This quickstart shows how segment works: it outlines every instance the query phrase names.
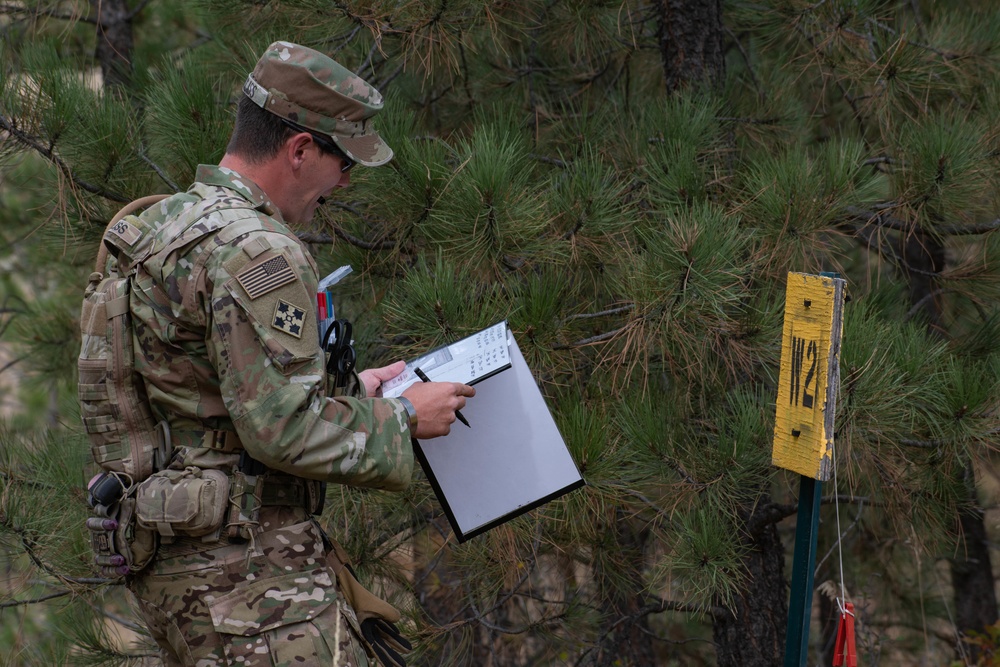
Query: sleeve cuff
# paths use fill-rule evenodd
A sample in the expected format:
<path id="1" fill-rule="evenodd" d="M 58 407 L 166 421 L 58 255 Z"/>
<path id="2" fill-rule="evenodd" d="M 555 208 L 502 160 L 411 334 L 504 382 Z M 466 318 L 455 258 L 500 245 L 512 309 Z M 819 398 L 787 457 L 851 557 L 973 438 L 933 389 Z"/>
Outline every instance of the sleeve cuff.
<path id="1" fill-rule="evenodd" d="M 402 404 L 408 415 L 409 427 L 410 431 L 415 431 L 418 423 L 418 417 L 415 409 L 412 403 L 405 397 L 400 396 L 396 398 Z"/>

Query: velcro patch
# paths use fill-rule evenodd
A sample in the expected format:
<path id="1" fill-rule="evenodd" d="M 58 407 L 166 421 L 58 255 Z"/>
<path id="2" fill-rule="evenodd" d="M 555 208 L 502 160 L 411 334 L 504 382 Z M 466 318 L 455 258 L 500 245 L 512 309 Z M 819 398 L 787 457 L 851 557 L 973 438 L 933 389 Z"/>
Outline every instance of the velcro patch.
<path id="1" fill-rule="evenodd" d="M 300 339 L 305 323 L 305 310 L 280 299 L 277 303 L 272 321 L 272 327 Z"/>
<path id="2" fill-rule="evenodd" d="M 131 246 L 140 238 L 141 234 L 137 228 L 126 220 L 122 219 L 109 228 L 109 232 L 113 233 L 122 238 L 125 243 Z"/>
<path id="3" fill-rule="evenodd" d="M 237 280 L 251 299 L 255 299 L 271 291 L 296 280 L 297 276 L 288 263 L 284 256 L 278 255 L 258 265 L 247 267 L 235 276 Z"/>

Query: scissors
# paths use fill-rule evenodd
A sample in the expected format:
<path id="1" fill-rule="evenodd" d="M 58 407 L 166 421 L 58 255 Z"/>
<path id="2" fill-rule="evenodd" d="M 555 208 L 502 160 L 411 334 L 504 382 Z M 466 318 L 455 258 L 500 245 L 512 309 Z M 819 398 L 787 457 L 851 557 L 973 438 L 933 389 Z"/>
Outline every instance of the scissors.
<path id="1" fill-rule="evenodd" d="M 352 343 L 352 325 L 347 319 L 337 319 L 332 322 L 325 333 L 323 347 L 329 354 L 327 362 L 327 373 L 334 378 L 334 388 L 344 388 L 356 363 L 356 353 Z M 333 335 L 334 341 L 330 342 Z"/>

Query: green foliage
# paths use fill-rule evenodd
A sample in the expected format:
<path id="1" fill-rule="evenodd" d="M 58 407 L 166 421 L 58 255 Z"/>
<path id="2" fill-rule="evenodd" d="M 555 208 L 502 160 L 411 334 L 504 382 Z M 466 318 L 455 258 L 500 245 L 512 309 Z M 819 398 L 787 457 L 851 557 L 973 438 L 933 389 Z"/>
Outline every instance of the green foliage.
<path id="1" fill-rule="evenodd" d="M 748 557 L 758 546 L 747 525 L 777 521 L 795 500 L 787 475 L 775 473 L 770 458 L 786 272 L 838 271 L 848 282 L 835 428 L 838 493 L 853 519 L 838 535 L 824 505 L 821 542 L 845 547 L 847 588 L 871 600 L 873 646 L 891 637 L 912 662 L 946 660 L 912 628 L 937 627 L 961 600 L 946 600 L 935 559 L 957 554 L 956 513 L 993 499 L 973 475 L 990 464 L 998 428 L 1000 299 L 998 56 L 996 3 L 892 0 L 774 0 L 725 2 L 724 75 L 715 89 L 699 83 L 665 94 L 665 4 L 641 1 L 573 3 L 452 1 L 441 3 L 198 0 L 136 5 L 132 78 L 116 88 L 98 80 L 93 25 L 9 4 L 1 10 L 0 111 L 0 353 L 0 393 L 17 414 L 5 415 L 0 452 L 0 537 L 10 569 L 24 574 L 4 586 L 1 600 L 28 599 L 89 573 L 81 529 L 84 444 L 78 433 L 73 382 L 79 296 L 104 224 L 126 199 L 188 186 L 197 164 L 220 159 L 244 77 L 262 48 L 274 39 L 292 39 L 330 53 L 384 91 L 388 106 L 375 122 L 396 158 L 380 169 L 360 169 L 305 230 L 323 274 L 346 263 L 355 270 L 337 289 L 337 312 L 353 318 L 363 367 L 409 357 L 507 318 L 588 485 L 467 543 L 457 544 L 424 477 L 401 494 L 332 487 L 323 524 L 350 552 L 360 576 L 402 609 L 418 648 L 414 664 L 596 664 L 610 645 L 649 642 L 647 630 L 681 643 L 657 642 L 651 650 L 660 664 L 724 664 L 727 647 L 683 641 L 712 633 L 718 615 L 645 612 L 662 600 L 678 610 L 730 606 L 748 590 Z M 101 623 L 80 621 L 94 608 L 129 616 L 119 589 L 73 583 L 74 605 L 27 606 L 2 629 L 7 662 L 127 664 L 149 648 L 122 646 Z M 818 565 L 817 577 L 838 578 L 830 557 Z M 784 610 L 741 600 L 772 620 Z M 992 638 L 970 634 L 986 656 Z M 776 526 L 789 549 L 785 522 Z"/>
<path id="2" fill-rule="evenodd" d="M 668 212 L 673 207 L 687 207 L 695 203 L 705 202 L 709 195 L 710 183 L 716 183 L 720 166 L 717 151 L 721 150 L 722 128 L 719 119 L 722 102 L 705 95 L 691 93 L 650 104 L 639 113 L 639 121 L 635 124 L 626 155 L 630 162 L 641 166 L 643 178 L 649 183 L 649 199 L 654 210 Z"/>
<path id="3" fill-rule="evenodd" d="M 706 610 L 717 602 L 725 607 L 732 606 L 734 599 L 739 596 L 747 575 L 743 568 L 742 562 L 747 546 L 741 542 L 733 526 L 707 508 L 698 508 L 683 515 L 672 539 L 672 548 L 660 566 L 663 572 L 679 578 L 679 584 L 685 597 Z"/>
<path id="4" fill-rule="evenodd" d="M 144 102 L 149 111 L 146 121 L 149 157 L 163 169 L 175 183 L 187 183 L 193 180 L 195 170 L 198 164 L 219 162 L 228 139 L 227 123 L 232 117 L 230 100 L 236 93 L 227 87 L 221 77 L 215 76 L 199 61 L 188 63 L 164 60 L 160 70 L 162 78 L 151 86 Z M 184 142 L 177 142 L 177 137 L 185 137 Z"/>
<path id="5" fill-rule="evenodd" d="M 987 204 L 987 201 L 976 201 L 996 183 L 996 167 L 989 158 L 990 148 L 986 131 L 976 120 L 950 113 L 925 117 L 922 121 L 899 128 L 899 136 L 894 140 L 904 168 L 895 171 L 891 179 L 893 196 L 909 203 L 930 221 L 953 222 L 949 212 L 963 210 L 965 215 L 978 217 L 980 210 L 978 204 Z"/>

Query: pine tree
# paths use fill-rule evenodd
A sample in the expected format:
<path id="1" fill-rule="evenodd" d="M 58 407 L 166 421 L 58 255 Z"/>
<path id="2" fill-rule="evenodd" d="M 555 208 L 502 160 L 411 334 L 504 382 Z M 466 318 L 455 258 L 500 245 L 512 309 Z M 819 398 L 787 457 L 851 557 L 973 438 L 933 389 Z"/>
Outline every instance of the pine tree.
<path id="1" fill-rule="evenodd" d="M 355 273 L 338 288 L 338 311 L 354 319 L 364 366 L 407 357 L 507 318 L 589 485 L 467 543 L 457 544 L 428 485 L 421 479 L 402 495 L 335 487 L 322 520 L 356 560 L 361 577 L 403 609 L 418 650 L 411 662 L 430 665 L 774 665 L 784 650 L 795 477 L 769 464 L 786 272 L 838 271 L 848 282 L 837 421 L 837 481 L 828 485 L 816 579 L 840 582 L 838 547 L 844 549 L 844 582 L 857 606 L 864 664 L 894 664 L 972 655 L 959 637 L 998 621 L 983 484 L 998 434 L 1000 355 L 997 84 L 1000 11 L 987 1 L 834 0 L 551 2 L 330 3 L 315 1 L 120 2 L 30 2 L 0 6 L 0 167 L 3 217 L 19 220 L 2 253 L 14 272 L 34 275 L 37 294 L 22 300 L 0 343 L 14 344 L 29 385 L 54 388 L 44 405 L 56 422 L 32 418 L 32 402 L 2 429 L 0 533 L 9 574 L 0 603 L 11 608 L 1 631 L 47 638 L 13 644 L 10 662 L 124 664 L 152 651 L 108 636 L 115 622 L 134 625 L 123 590 L 92 578 L 82 531 L 85 446 L 74 405 L 75 309 L 104 224 L 123 201 L 187 187 L 198 163 L 220 158 L 243 77 L 265 45 L 280 37 L 322 49 L 372 82 L 389 100 L 378 126 L 397 156 L 387 167 L 352 172 L 352 187 L 301 234 L 324 271 L 349 263 Z M 833 639 L 812 629 L 817 657 Z M 6 291 L 29 284 L 3 279 Z"/>

